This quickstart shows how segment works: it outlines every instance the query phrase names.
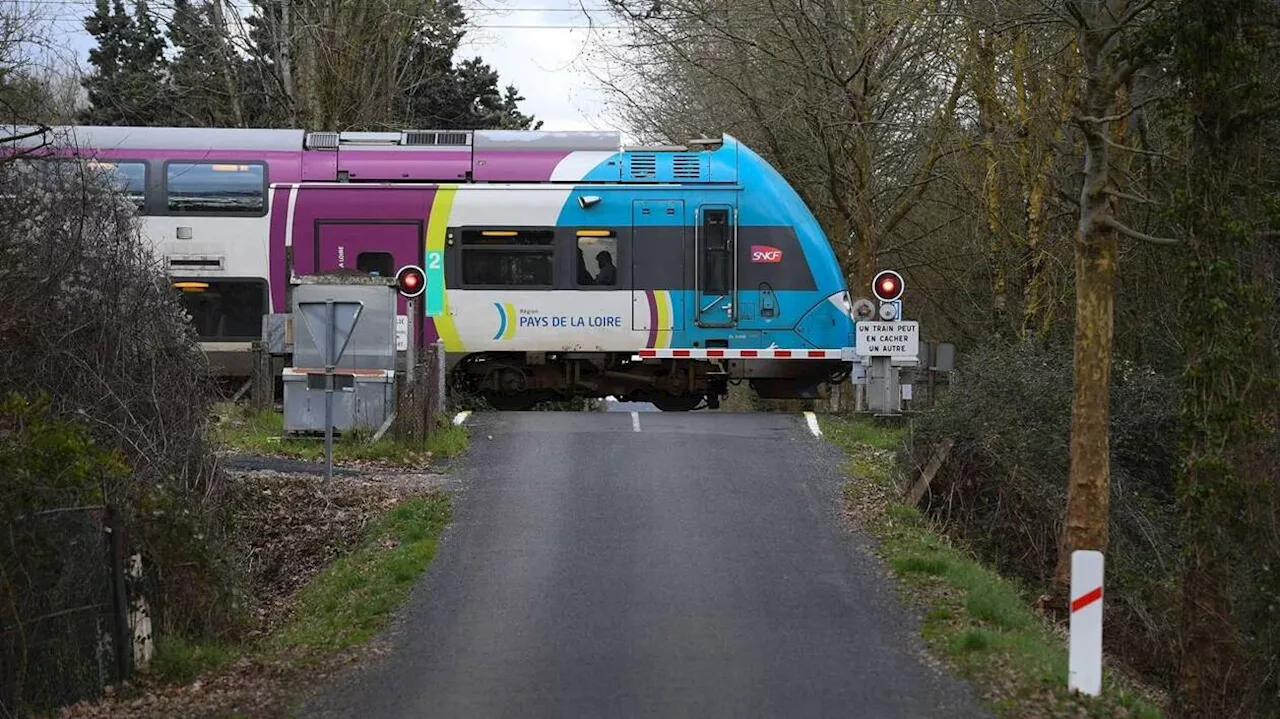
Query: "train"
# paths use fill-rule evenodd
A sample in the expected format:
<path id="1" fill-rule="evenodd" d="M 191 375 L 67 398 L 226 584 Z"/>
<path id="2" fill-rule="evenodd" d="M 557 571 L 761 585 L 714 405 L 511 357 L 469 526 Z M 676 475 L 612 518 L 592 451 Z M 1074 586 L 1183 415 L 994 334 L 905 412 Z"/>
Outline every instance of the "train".
<path id="1" fill-rule="evenodd" d="M 23 141 L 32 148 L 48 142 L 50 159 L 77 157 L 107 169 L 137 206 L 142 229 L 178 289 L 212 364 L 226 375 L 247 374 L 267 316 L 287 313 L 293 277 L 335 272 L 393 276 L 404 266 L 424 266 L 445 307 L 429 316 L 414 302 L 417 347 L 442 342 L 453 378 L 500 409 L 526 409 L 541 400 L 582 396 L 651 402 L 664 411 L 716 407 L 730 385 L 746 381 L 763 398 L 811 397 L 849 374 L 855 338 L 855 312 L 836 254 L 810 209 L 771 164 L 730 134 L 673 146 L 623 146 L 619 132 L 582 131 L 428 130 L 389 132 L 341 132 L 271 129 L 68 126 Z"/>

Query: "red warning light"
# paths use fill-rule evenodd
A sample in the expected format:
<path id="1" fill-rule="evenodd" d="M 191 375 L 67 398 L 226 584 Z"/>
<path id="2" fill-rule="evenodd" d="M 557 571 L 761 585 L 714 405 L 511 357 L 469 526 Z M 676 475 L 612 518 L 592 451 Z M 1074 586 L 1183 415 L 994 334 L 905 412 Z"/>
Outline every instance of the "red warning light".
<path id="1" fill-rule="evenodd" d="M 421 295 L 425 288 L 425 277 L 422 269 L 414 265 L 407 265 L 399 270 L 396 277 L 396 288 L 403 296 L 412 298 Z"/>
<path id="2" fill-rule="evenodd" d="M 898 273 L 891 270 L 886 270 L 877 274 L 873 282 L 873 291 L 877 298 L 884 302 L 890 302 L 898 299 L 903 293 L 903 279 Z"/>

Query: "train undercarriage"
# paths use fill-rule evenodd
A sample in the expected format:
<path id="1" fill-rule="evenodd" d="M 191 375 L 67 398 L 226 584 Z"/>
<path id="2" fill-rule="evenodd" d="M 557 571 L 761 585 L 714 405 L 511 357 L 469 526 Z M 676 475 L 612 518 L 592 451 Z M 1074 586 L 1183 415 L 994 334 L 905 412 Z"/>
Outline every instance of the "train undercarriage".
<path id="1" fill-rule="evenodd" d="M 678 359 L 640 359 L 624 353 L 529 353 L 476 353 L 460 358 L 450 370 L 456 388 L 481 396 L 496 409 L 506 411 L 528 410 L 540 402 L 582 397 L 596 398 L 613 397 L 621 401 L 653 403 L 661 411 L 688 411 L 704 407 L 717 409 L 730 384 L 747 380 L 759 396 L 769 398 L 815 398 L 822 383 L 843 380 L 848 368 L 837 362 L 791 362 L 782 370 L 774 368 L 765 376 L 751 370 L 744 362 Z"/>

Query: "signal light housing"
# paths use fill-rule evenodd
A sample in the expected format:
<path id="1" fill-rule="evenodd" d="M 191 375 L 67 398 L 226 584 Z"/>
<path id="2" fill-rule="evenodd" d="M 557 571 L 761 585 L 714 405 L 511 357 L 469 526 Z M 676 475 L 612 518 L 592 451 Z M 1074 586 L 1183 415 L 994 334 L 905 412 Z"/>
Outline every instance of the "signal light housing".
<path id="1" fill-rule="evenodd" d="M 397 291 L 403 296 L 409 298 L 417 297 L 425 291 L 426 285 L 425 273 L 421 268 L 415 265 L 406 265 L 397 272 L 395 283 Z"/>
<path id="2" fill-rule="evenodd" d="M 874 277 L 872 289 L 875 295 L 881 302 L 891 302 L 900 298 L 904 290 L 904 283 L 900 274 L 891 270 L 883 270 Z"/>

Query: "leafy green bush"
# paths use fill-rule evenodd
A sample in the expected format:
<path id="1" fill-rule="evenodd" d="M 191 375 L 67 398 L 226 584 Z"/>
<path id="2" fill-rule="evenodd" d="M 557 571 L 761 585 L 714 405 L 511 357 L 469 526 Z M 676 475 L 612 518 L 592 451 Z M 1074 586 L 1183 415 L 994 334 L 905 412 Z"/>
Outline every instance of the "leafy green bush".
<path id="1" fill-rule="evenodd" d="M 111 595 L 102 536 L 104 486 L 128 474 L 120 453 L 99 448 L 83 425 L 56 419 L 46 398 L 28 399 L 12 393 L 0 400 L 0 598 L 0 698 L 0 714 L 21 713 L 25 706 L 48 707 L 98 691 L 103 673 L 109 681 L 114 671 L 98 669 L 99 622 L 110 616 L 109 611 L 92 611 L 92 607 L 109 604 Z"/>

